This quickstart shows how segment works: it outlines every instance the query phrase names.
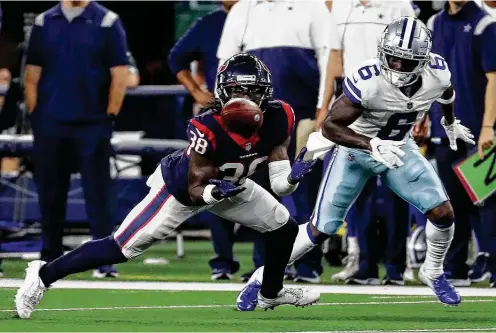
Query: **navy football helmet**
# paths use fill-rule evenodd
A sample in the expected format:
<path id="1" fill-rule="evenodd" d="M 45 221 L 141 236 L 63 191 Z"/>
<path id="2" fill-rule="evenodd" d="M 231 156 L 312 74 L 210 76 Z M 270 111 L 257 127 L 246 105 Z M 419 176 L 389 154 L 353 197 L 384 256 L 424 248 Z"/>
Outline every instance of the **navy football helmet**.
<path id="1" fill-rule="evenodd" d="M 247 53 L 240 53 L 228 59 L 219 69 L 217 75 L 217 86 L 216 91 L 223 106 L 226 103 L 233 98 L 248 98 L 261 107 L 263 102 L 272 97 L 273 90 L 271 76 L 270 72 L 264 63 L 256 57 Z"/>

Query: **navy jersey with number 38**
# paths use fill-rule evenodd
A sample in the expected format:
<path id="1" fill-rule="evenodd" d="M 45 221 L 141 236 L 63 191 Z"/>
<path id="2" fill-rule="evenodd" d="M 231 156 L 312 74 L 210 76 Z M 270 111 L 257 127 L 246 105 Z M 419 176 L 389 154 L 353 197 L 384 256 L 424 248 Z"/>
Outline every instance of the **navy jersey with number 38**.
<path id="1" fill-rule="evenodd" d="M 250 138 L 245 138 L 228 130 L 224 125 L 219 114 L 208 111 L 190 120 L 188 124 L 187 133 L 190 143 L 188 148 L 177 151 L 161 160 L 162 175 L 170 193 L 179 201 L 185 205 L 192 205 L 188 191 L 188 184 L 189 156 L 193 151 L 211 161 L 219 170 L 218 179 L 226 180 L 238 185 L 242 183 L 265 165 L 269 155 L 276 146 L 282 145 L 291 134 L 294 128 L 295 120 L 292 108 L 287 104 L 278 100 L 270 100 L 265 109 L 263 123 L 258 132 Z"/>

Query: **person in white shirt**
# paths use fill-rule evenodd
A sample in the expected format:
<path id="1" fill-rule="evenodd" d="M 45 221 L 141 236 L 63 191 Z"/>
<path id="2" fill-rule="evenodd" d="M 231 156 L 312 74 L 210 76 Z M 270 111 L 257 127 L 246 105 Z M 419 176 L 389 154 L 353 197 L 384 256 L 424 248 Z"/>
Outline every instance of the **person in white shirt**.
<path id="1" fill-rule="evenodd" d="M 385 261 L 387 275 L 382 283 L 404 284 L 403 273 L 405 269 L 407 226 L 403 221 L 394 222 L 398 220 L 408 219 L 408 205 L 388 189 L 380 189 L 380 178 L 373 178 L 367 185 L 350 212 L 347 218 L 348 242 L 348 261 L 346 267 L 340 272 L 333 275 L 333 279 L 346 281 L 351 284 L 379 284 L 376 251 L 377 228 L 374 224 L 378 218 L 386 219 L 388 238 Z M 325 89 L 321 109 L 317 118 L 315 130 L 319 130 L 326 116 L 333 97 L 341 94 L 341 77 L 351 74 L 351 71 L 364 61 L 377 55 L 377 47 L 386 25 L 395 19 L 402 16 L 416 16 L 411 4 L 408 0 L 390 1 L 372 0 L 368 1 L 350 0 L 333 0 L 330 41 L 331 49 L 327 68 Z M 385 207 L 381 208 L 375 202 L 382 202 Z"/>
<path id="2" fill-rule="evenodd" d="M 480 7 L 488 12 L 491 16 L 496 18 L 496 1 L 494 0 L 474 0 Z"/>
<path id="3" fill-rule="evenodd" d="M 242 51 L 252 54 L 264 62 L 271 72 L 274 90 L 274 98 L 283 100 L 293 107 L 296 118 L 296 133 L 293 133 L 288 152 L 290 159 L 294 158 L 295 152 L 306 143 L 306 139 L 313 130 L 316 111 L 320 109 L 320 97 L 322 96 L 329 52 L 331 15 L 324 1 L 305 1 L 291 0 L 287 1 L 241 0 L 232 8 L 227 17 L 217 52 L 220 65 L 226 59 Z M 320 172 L 315 172 L 305 181 L 301 182 L 299 188 L 292 196 L 296 207 L 295 217 L 300 224 L 308 221 L 313 209 L 320 180 Z M 300 277 L 307 282 L 319 282 L 322 269 L 320 264 L 321 256 L 317 252 L 314 263 L 302 267 Z M 301 268 L 297 267 L 299 274 Z"/>

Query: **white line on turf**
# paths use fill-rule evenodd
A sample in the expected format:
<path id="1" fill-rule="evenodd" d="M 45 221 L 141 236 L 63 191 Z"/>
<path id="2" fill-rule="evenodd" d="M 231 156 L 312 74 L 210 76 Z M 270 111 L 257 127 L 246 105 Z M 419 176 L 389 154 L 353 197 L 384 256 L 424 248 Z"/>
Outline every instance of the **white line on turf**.
<path id="1" fill-rule="evenodd" d="M 496 332 L 496 328 L 448 328 L 444 329 L 422 329 L 400 330 L 395 330 L 391 331 L 391 330 L 386 331 L 382 330 L 368 330 L 346 331 L 315 331 L 297 332 L 300 333 L 386 333 L 384 332 L 393 333 L 421 333 L 425 332 L 432 333 L 441 332 L 445 333 L 454 332 Z M 292 333 L 290 332 L 271 332 L 274 333 Z"/>
<path id="2" fill-rule="evenodd" d="M 237 283 L 211 283 L 185 282 L 147 282 L 125 281 L 89 281 L 67 280 L 62 280 L 53 284 L 52 288 L 71 289 L 96 289 L 119 290 L 145 290 L 168 291 L 240 291 L 244 285 Z M 357 286 L 323 285 L 312 285 L 311 288 L 323 294 L 354 294 L 377 295 L 383 296 L 392 295 L 421 296 L 433 296 L 432 292 L 428 287 L 390 286 Z M 462 296 L 480 297 L 484 296 L 491 297 L 496 297 L 496 288 L 467 288 L 456 288 Z M 16 279 L 0 279 L 0 288 L 19 288 L 24 280 Z M 289 287 L 297 287 L 297 285 L 286 285 Z"/>
<path id="3" fill-rule="evenodd" d="M 219 305 L 209 304 L 207 305 L 175 305 L 153 306 L 127 306 L 105 307 L 94 307 L 72 308 L 45 308 L 37 309 L 34 311 L 89 311 L 112 310 L 129 310 L 152 309 L 187 309 L 210 308 L 234 308 L 236 305 Z M 320 303 L 313 304 L 313 306 L 345 306 L 378 305 L 402 305 L 421 304 L 440 303 L 434 299 L 433 301 L 404 301 L 382 302 L 342 302 Z M 464 303 L 480 303 L 495 302 L 496 300 L 485 300 L 465 300 Z M 16 312 L 12 309 L 0 309 L 0 312 Z"/>
<path id="4" fill-rule="evenodd" d="M 424 296 L 408 295 L 404 295 L 402 296 L 372 296 L 369 298 L 376 299 L 400 299 L 417 298 L 430 298 L 434 296 Z"/>

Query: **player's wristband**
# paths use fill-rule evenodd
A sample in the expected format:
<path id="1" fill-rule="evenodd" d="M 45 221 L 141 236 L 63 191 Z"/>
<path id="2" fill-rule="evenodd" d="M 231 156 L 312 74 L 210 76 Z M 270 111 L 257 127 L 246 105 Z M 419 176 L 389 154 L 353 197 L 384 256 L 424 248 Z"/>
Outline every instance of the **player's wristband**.
<path id="1" fill-rule="evenodd" d="M 446 104 L 445 105 L 452 103 L 455 99 L 456 94 L 454 90 L 453 93 L 453 95 L 447 100 L 441 99 L 443 98 L 438 98 L 437 101 L 438 102 L 442 104 Z"/>
<path id="2" fill-rule="evenodd" d="M 298 184 L 300 182 L 295 180 L 294 181 L 291 177 L 291 174 L 287 176 L 287 180 L 288 184 L 292 185 L 293 186 Z"/>
<path id="3" fill-rule="evenodd" d="M 216 188 L 216 185 L 214 185 L 210 184 L 206 186 L 202 194 L 202 197 L 205 202 L 206 203 L 210 205 L 218 202 L 221 201 L 217 199 L 212 195 L 212 191 Z"/>

